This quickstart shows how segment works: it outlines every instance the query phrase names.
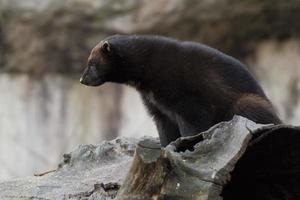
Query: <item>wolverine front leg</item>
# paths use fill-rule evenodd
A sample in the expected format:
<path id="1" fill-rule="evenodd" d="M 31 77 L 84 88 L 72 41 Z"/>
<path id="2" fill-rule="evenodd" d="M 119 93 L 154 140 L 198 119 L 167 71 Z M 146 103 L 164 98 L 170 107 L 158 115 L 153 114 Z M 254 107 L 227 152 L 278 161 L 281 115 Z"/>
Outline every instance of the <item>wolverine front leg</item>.
<path id="1" fill-rule="evenodd" d="M 177 106 L 179 108 L 177 113 L 176 116 L 176 120 L 180 131 L 180 135 L 183 137 L 196 135 L 197 134 L 207 130 L 208 129 L 213 125 L 212 123 L 214 119 L 213 118 L 214 115 L 212 110 L 208 110 L 209 106 L 198 104 L 192 101 L 185 100 L 178 103 Z M 189 107 L 185 106 L 185 104 L 191 105 L 195 105 L 191 107 Z"/>
<path id="2" fill-rule="evenodd" d="M 153 118 L 156 125 L 160 140 L 162 146 L 164 147 L 166 146 L 171 142 L 177 139 L 177 138 L 181 137 L 178 125 L 173 121 L 171 120 L 164 114 L 153 104 L 151 103 L 147 97 L 148 96 L 142 96 L 143 101 L 148 111 Z"/>
<path id="3" fill-rule="evenodd" d="M 181 137 L 178 125 L 173 122 L 164 115 L 159 113 L 158 113 L 154 115 L 154 120 L 156 124 L 159 135 L 160 140 L 161 144 L 163 147 L 167 146 L 170 142 L 174 141 L 178 138 Z"/>

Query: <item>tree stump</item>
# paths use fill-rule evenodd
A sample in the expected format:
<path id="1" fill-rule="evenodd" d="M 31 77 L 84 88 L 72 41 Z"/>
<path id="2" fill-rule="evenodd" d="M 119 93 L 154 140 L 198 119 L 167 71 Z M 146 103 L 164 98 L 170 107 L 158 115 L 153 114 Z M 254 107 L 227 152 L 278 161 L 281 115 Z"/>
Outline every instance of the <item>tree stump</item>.
<path id="1" fill-rule="evenodd" d="M 222 200 L 221 196 L 223 188 L 230 180 L 230 174 L 239 159 L 245 151 L 252 137 L 252 132 L 262 126 L 241 117 L 235 117 L 231 122 L 223 122 L 213 127 L 207 131 L 191 137 L 179 138 L 165 148 L 161 148 L 159 142 L 154 140 L 145 140 L 140 142 L 137 147 L 131 168 L 117 195 L 117 200 L 140 200 L 155 199 L 190 200 L 194 199 L 205 200 Z"/>

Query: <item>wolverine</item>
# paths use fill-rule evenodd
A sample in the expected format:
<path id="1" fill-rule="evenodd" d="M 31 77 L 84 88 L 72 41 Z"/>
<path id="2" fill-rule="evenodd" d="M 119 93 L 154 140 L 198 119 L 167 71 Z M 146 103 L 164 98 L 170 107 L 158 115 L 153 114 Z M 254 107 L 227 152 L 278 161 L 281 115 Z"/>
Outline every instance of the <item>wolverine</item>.
<path id="1" fill-rule="evenodd" d="M 182 136 L 190 136 L 201 132 L 222 121 L 228 121 L 235 115 L 240 115 L 260 124 L 280 124 L 281 120 L 277 116 L 271 103 L 254 77 L 240 61 L 215 49 L 199 43 L 186 41 L 180 41 L 162 36 L 114 35 L 103 40 L 92 49 L 85 69 L 80 80 L 82 84 L 89 86 L 99 86 L 107 82 L 113 82 L 128 85 L 135 88 L 139 93 L 149 113 L 154 119 L 162 146 L 166 146 L 171 142 Z"/>

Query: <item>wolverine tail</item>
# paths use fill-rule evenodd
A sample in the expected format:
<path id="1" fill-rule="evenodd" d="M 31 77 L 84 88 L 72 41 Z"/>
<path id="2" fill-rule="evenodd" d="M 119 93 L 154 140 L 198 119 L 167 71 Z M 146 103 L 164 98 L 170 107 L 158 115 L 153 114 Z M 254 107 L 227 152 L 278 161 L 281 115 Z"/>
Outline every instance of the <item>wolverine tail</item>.
<path id="1" fill-rule="evenodd" d="M 282 124 L 282 122 L 277 115 L 275 111 L 273 106 L 268 99 L 259 96 L 254 94 L 248 94 L 241 96 L 237 101 L 233 107 L 233 113 L 247 118 L 257 123 L 266 124 Z"/>

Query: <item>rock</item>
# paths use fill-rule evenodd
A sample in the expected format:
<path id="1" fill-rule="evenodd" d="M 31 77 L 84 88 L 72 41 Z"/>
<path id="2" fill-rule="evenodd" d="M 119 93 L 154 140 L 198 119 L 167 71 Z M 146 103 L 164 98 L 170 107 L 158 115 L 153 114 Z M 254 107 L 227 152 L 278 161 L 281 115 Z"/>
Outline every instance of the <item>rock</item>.
<path id="1" fill-rule="evenodd" d="M 119 138 L 109 142 L 105 141 L 98 145 L 81 145 L 75 150 L 69 154 L 65 154 L 63 162 L 59 166 L 57 171 L 40 177 L 31 177 L 3 182 L 0 182 L 0 200 L 27 199 L 45 200 L 48 199 L 70 199 L 75 200 L 79 199 L 94 200 L 99 199 L 97 200 L 113 199 L 115 196 L 131 164 L 133 154 L 138 140 L 132 139 Z"/>
<path id="2" fill-rule="evenodd" d="M 235 116 L 232 121 L 219 123 L 203 133 L 193 136 L 179 138 L 165 148 L 161 148 L 158 140 L 153 138 L 145 138 L 138 143 L 135 139 L 119 138 L 109 142 L 104 142 L 99 145 L 82 145 L 73 152 L 64 155 L 64 159 L 59 166 L 56 172 L 50 173 L 40 177 L 32 177 L 0 182 L 0 199 L 7 200 L 23 199 L 46 200 L 50 199 L 95 200 L 148 200 L 157 199 L 190 200 L 194 199 L 205 200 L 266 200 L 271 199 L 296 200 L 300 198 L 299 170 L 300 162 L 300 150 L 298 146 L 300 139 L 300 128 L 287 125 L 260 125 L 239 116 Z"/>

